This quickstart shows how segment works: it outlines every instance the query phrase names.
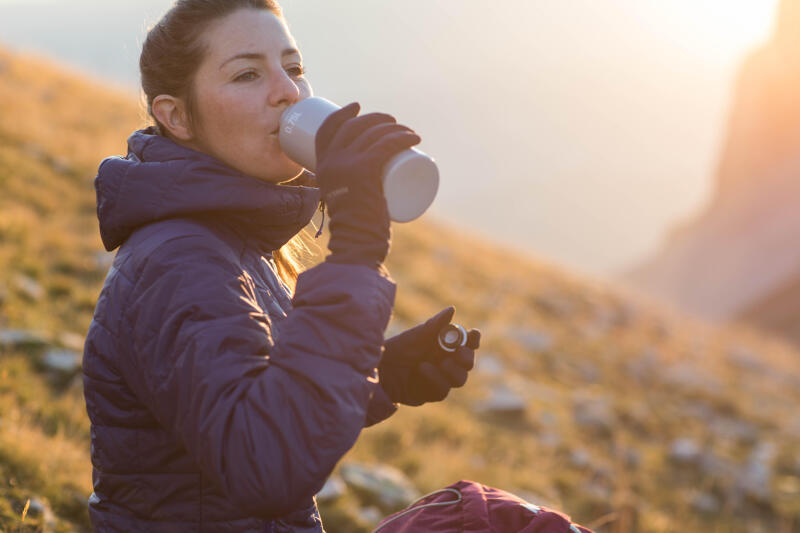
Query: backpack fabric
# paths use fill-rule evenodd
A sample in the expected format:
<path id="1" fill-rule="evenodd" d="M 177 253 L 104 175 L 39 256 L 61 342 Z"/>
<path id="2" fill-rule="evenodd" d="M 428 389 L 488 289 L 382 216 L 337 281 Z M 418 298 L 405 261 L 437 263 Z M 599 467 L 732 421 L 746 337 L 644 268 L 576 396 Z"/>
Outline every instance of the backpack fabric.
<path id="1" fill-rule="evenodd" d="M 440 533 L 594 533 L 590 530 L 573 523 L 567 515 L 552 509 L 530 503 L 508 492 L 468 480 L 462 480 L 445 488 L 427 495 L 403 510 L 386 517 L 375 529 L 373 533 L 417 533 L 421 532 Z"/>

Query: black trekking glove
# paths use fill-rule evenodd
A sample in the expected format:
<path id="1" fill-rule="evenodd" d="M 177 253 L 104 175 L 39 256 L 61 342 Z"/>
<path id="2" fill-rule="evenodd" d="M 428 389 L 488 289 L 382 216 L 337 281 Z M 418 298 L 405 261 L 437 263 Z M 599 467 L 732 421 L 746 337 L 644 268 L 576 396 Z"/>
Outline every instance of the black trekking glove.
<path id="1" fill-rule="evenodd" d="M 464 386 L 468 372 L 474 367 L 475 352 L 479 347 L 481 331 L 474 329 L 469 330 L 466 345 L 458 348 L 453 352 L 444 351 L 438 344 L 438 334 L 441 328 L 449 324 L 455 311 L 454 307 L 450 306 L 431 318 L 426 322 L 388 339 L 384 342 L 385 350 L 379 368 L 380 385 L 393 402 L 416 406 L 428 402 L 444 400 L 451 388 Z"/>
<path id="2" fill-rule="evenodd" d="M 356 117 L 361 107 L 358 103 L 352 103 L 331 114 L 322 124 L 315 138 L 317 161 L 316 176 L 322 199 L 327 206 L 330 217 L 329 227 L 331 234 L 328 246 L 332 253 L 325 259 L 329 262 L 357 264 L 365 264 L 376 268 L 385 260 L 390 244 L 390 219 L 383 189 L 381 174 L 383 167 L 394 155 L 420 142 L 420 138 L 408 127 L 397 124 L 395 118 L 388 114 L 372 113 Z"/>

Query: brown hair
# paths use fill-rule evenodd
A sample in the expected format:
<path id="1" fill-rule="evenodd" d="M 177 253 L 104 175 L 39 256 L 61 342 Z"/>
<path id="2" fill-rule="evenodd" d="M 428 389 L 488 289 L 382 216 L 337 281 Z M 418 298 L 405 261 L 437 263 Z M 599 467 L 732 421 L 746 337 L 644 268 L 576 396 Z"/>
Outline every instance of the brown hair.
<path id="1" fill-rule="evenodd" d="M 141 52 L 140 61 L 141 85 L 146 98 L 148 115 L 153 119 L 160 134 L 169 136 L 168 130 L 152 114 L 152 101 L 159 95 L 166 94 L 185 100 L 190 123 L 197 117 L 195 97 L 193 93 L 194 78 L 206 52 L 201 36 L 213 22 L 240 9 L 259 9 L 269 11 L 280 17 L 284 16 L 277 0 L 178 0 L 174 5 L 148 33 Z M 302 230 L 280 249 L 272 252 L 280 278 L 294 291 L 297 277 L 302 268 L 303 258 L 312 254 L 307 244 L 311 242 L 306 230 Z"/>

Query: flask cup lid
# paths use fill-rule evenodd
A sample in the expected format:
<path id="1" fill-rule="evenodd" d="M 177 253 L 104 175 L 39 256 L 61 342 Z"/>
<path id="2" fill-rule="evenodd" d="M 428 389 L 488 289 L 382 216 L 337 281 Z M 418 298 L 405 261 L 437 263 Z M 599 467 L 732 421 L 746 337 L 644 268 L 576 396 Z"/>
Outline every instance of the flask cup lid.
<path id="1" fill-rule="evenodd" d="M 438 340 L 440 347 L 447 352 L 453 352 L 459 347 L 466 345 L 467 337 L 467 333 L 463 326 L 456 324 L 448 324 L 439 331 Z"/>

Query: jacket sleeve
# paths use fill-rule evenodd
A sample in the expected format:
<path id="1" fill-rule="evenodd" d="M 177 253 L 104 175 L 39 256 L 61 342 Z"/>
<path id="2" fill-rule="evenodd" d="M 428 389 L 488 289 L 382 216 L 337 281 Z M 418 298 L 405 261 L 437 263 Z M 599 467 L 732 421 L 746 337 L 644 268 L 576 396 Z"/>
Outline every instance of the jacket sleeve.
<path id="1" fill-rule="evenodd" d="M 252 516 L 278 518 L 305 503 L 319 491 L 340 458 L 352 447 L 365 423 L 368 405 L 377 385 L 377 369 L 396 288 L 391 278 L 367 266 L 322 263 L 299 274 L 292 309 L 276 331 L 257 302 L 249 277 L 206 236 L 182 236 L 163 243 L 145 259 L 122 316 L 120 346 L 126 351 L 119 364 L 125 380 L 157 420 L 184 445 L 203 473 L 214 479 L 226 494 Z"/>

